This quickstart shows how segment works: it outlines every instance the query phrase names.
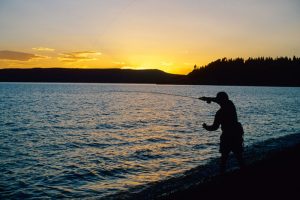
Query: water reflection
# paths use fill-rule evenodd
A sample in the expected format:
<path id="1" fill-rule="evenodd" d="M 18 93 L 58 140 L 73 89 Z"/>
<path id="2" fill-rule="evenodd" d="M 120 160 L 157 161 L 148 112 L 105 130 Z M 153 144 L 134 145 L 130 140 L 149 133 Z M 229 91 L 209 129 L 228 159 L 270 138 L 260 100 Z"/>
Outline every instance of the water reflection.
<path id="1" fill-rule="evenodd" d="M 240 120 L 244 124 L 246 145 L 272 137 L 276 137 L 300 130 L 299 102 L 300 90 L 296 88 L 277 88 L 233 87 L 193 86 L 124 85 L 78 84 L 0 84 L 0 169 L 3 173 L 0 177 L 0 185 L 5 185 L 8 192 L 13 198 L 19 191 L 33 198 L 41 198 L 46 197 L 38 191 L 49 191 L 49 197 L 60 196 L 64 198 L 74 198 L 87 197 L 95 195 L 100 197 L 138 185 L 160 180 L 175 176 L 189 169 L 202 164 L 211 158 L 218 155 L 219 132 L 208 133 L 202 130 L 201 125 L 204 121 L 211 122 L 218 106 L 209 106 L 194 99 L 172 96 L 134 92 L 127 93 L 123 91 L 149 91 L 171 93 L 190 96 L 214 96 L 217 91 L 224 90 L 230 94 L 237 106 Z"/>

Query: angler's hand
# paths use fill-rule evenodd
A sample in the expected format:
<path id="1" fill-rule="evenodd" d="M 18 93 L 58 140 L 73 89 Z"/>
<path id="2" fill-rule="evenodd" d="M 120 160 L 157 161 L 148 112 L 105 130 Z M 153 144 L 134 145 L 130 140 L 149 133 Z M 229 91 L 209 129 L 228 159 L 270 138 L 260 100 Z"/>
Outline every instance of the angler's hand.
<path id="1" fill-rule="evenodd" d="M 211 103 L 211 98 L 207 97 L 200 97 L 197 99 L 204 101 L 208 102 L 206 103 Z"/>

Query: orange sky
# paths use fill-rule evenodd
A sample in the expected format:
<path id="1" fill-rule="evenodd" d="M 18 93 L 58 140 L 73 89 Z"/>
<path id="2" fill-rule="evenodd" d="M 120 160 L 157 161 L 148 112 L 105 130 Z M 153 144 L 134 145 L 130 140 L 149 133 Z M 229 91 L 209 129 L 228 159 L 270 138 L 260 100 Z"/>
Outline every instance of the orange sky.
<path id="1" fill-rule="evenodd" d="M 296 0 L 247 0 L 243 1 L 231 0 L 224 1 L 216 0 L 97 0 L 2 0 L 0 4 L 0 67 L 5 68 L 45 67 L 92 68 L 109 68 L 160 69 L 167 72 L 185 74 L 193 69 L 194 64 L 200 66 L 222 57 L 234 57 L 281 56 L 300 56 L 300 3 Z"/>

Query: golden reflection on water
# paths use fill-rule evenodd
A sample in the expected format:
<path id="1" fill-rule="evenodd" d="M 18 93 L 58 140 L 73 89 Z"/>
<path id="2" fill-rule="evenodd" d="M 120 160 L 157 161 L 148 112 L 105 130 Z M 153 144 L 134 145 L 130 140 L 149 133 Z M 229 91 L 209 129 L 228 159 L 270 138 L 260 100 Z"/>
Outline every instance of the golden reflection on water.
<path id="1" fill-rule="evenodd" d="M 123 93 L 119 94 L 114 94 L 114 101 L 106 101 L 112 97 L 107 96 L 103 96 L 96 107 L 90 107 L 89 102 L 86 109 L 81 109 L 77 114 L 81 117 L 79 123 L 75 125 L 79 127 L 83 124 L 90 127 L 83 138 L 81 133 L 70 133 L 73 135 L 70 142 L 75 147 L 64 155 L 78 162 L 71 162 L 66 164 L 70 166 L 88 170 L 92 174 L 102 177 L 105 181 L 92 182 L 85 186 L 91 189 L 96 189 L 100 190 L 118 188 L 125 188 L 156 181 L 177 175 L 194 166 L 193 162 L 199 162 L 204 158 L 201 158 L 201 152 L 208 152 L 212 150 L 197 149 L 193 150 L 194 146 L 207 143 L 212 140 L 207 137 L 201 139 L 200 135 L 195 138 L 195 124 L 191 123 L 197 115 L 198 111 L 191 109 L 194 102 L 190 100 L 183 101 L 179 98 L 171 98 L 167 96 L 146 94 L 130 94 Z M 60 126 L 66 126 L 70 127 L 74 126 L 74 122 L 66 116 L 65 121 L 60 121 Z M 92 108 L 94 114 L 89 113 Z M 192 149 L 196 154 L 191 153 Z"/>

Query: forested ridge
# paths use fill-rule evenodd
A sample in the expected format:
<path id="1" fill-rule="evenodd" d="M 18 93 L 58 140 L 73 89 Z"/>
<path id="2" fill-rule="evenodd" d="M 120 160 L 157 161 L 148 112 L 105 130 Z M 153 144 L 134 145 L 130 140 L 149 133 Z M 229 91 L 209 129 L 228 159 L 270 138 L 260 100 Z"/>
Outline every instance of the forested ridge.
<path id="1" fill-rule="evenodd" d="M 199 67 L 195 64 L 194 70 L 187 75 L 179 75 L 167 73 L 159 70 L 140 70 L 118 69 L 77 69 L 55 68 L 43 68 L 21 69 L 0 69 L 0 82 L 81 82 L 104 83 L 141 83 L 164 84 L 219 85 L 242 85 L 265 86 L 300 86 L 300 58 L 294 57 L 293 58 L 283 57 L 274 58 L 268 57 L 260 57 L 258 58 L 251 58 L 245 59 L 241 58 L 229 59 L 225 58 L 214 61 L 204 66 Z"/>
<path id="2" fill-rule="evenodd" d="M 294 56 L 293 58 L 283 57 L 273 58 L 269 57 L 249 58 L 245 60 L 243 58 L 229 59 L 225 58 L 214 61 L 205 66 L 199 67 L 196 65 L 194 66 L 194 70 L 188 74 L 191 83 L 196 84 L 223 85 L 250 85 L 291 86 L 300 86 L 300 80 L 299 76 L 300 68 L 300 59 Z"/>

